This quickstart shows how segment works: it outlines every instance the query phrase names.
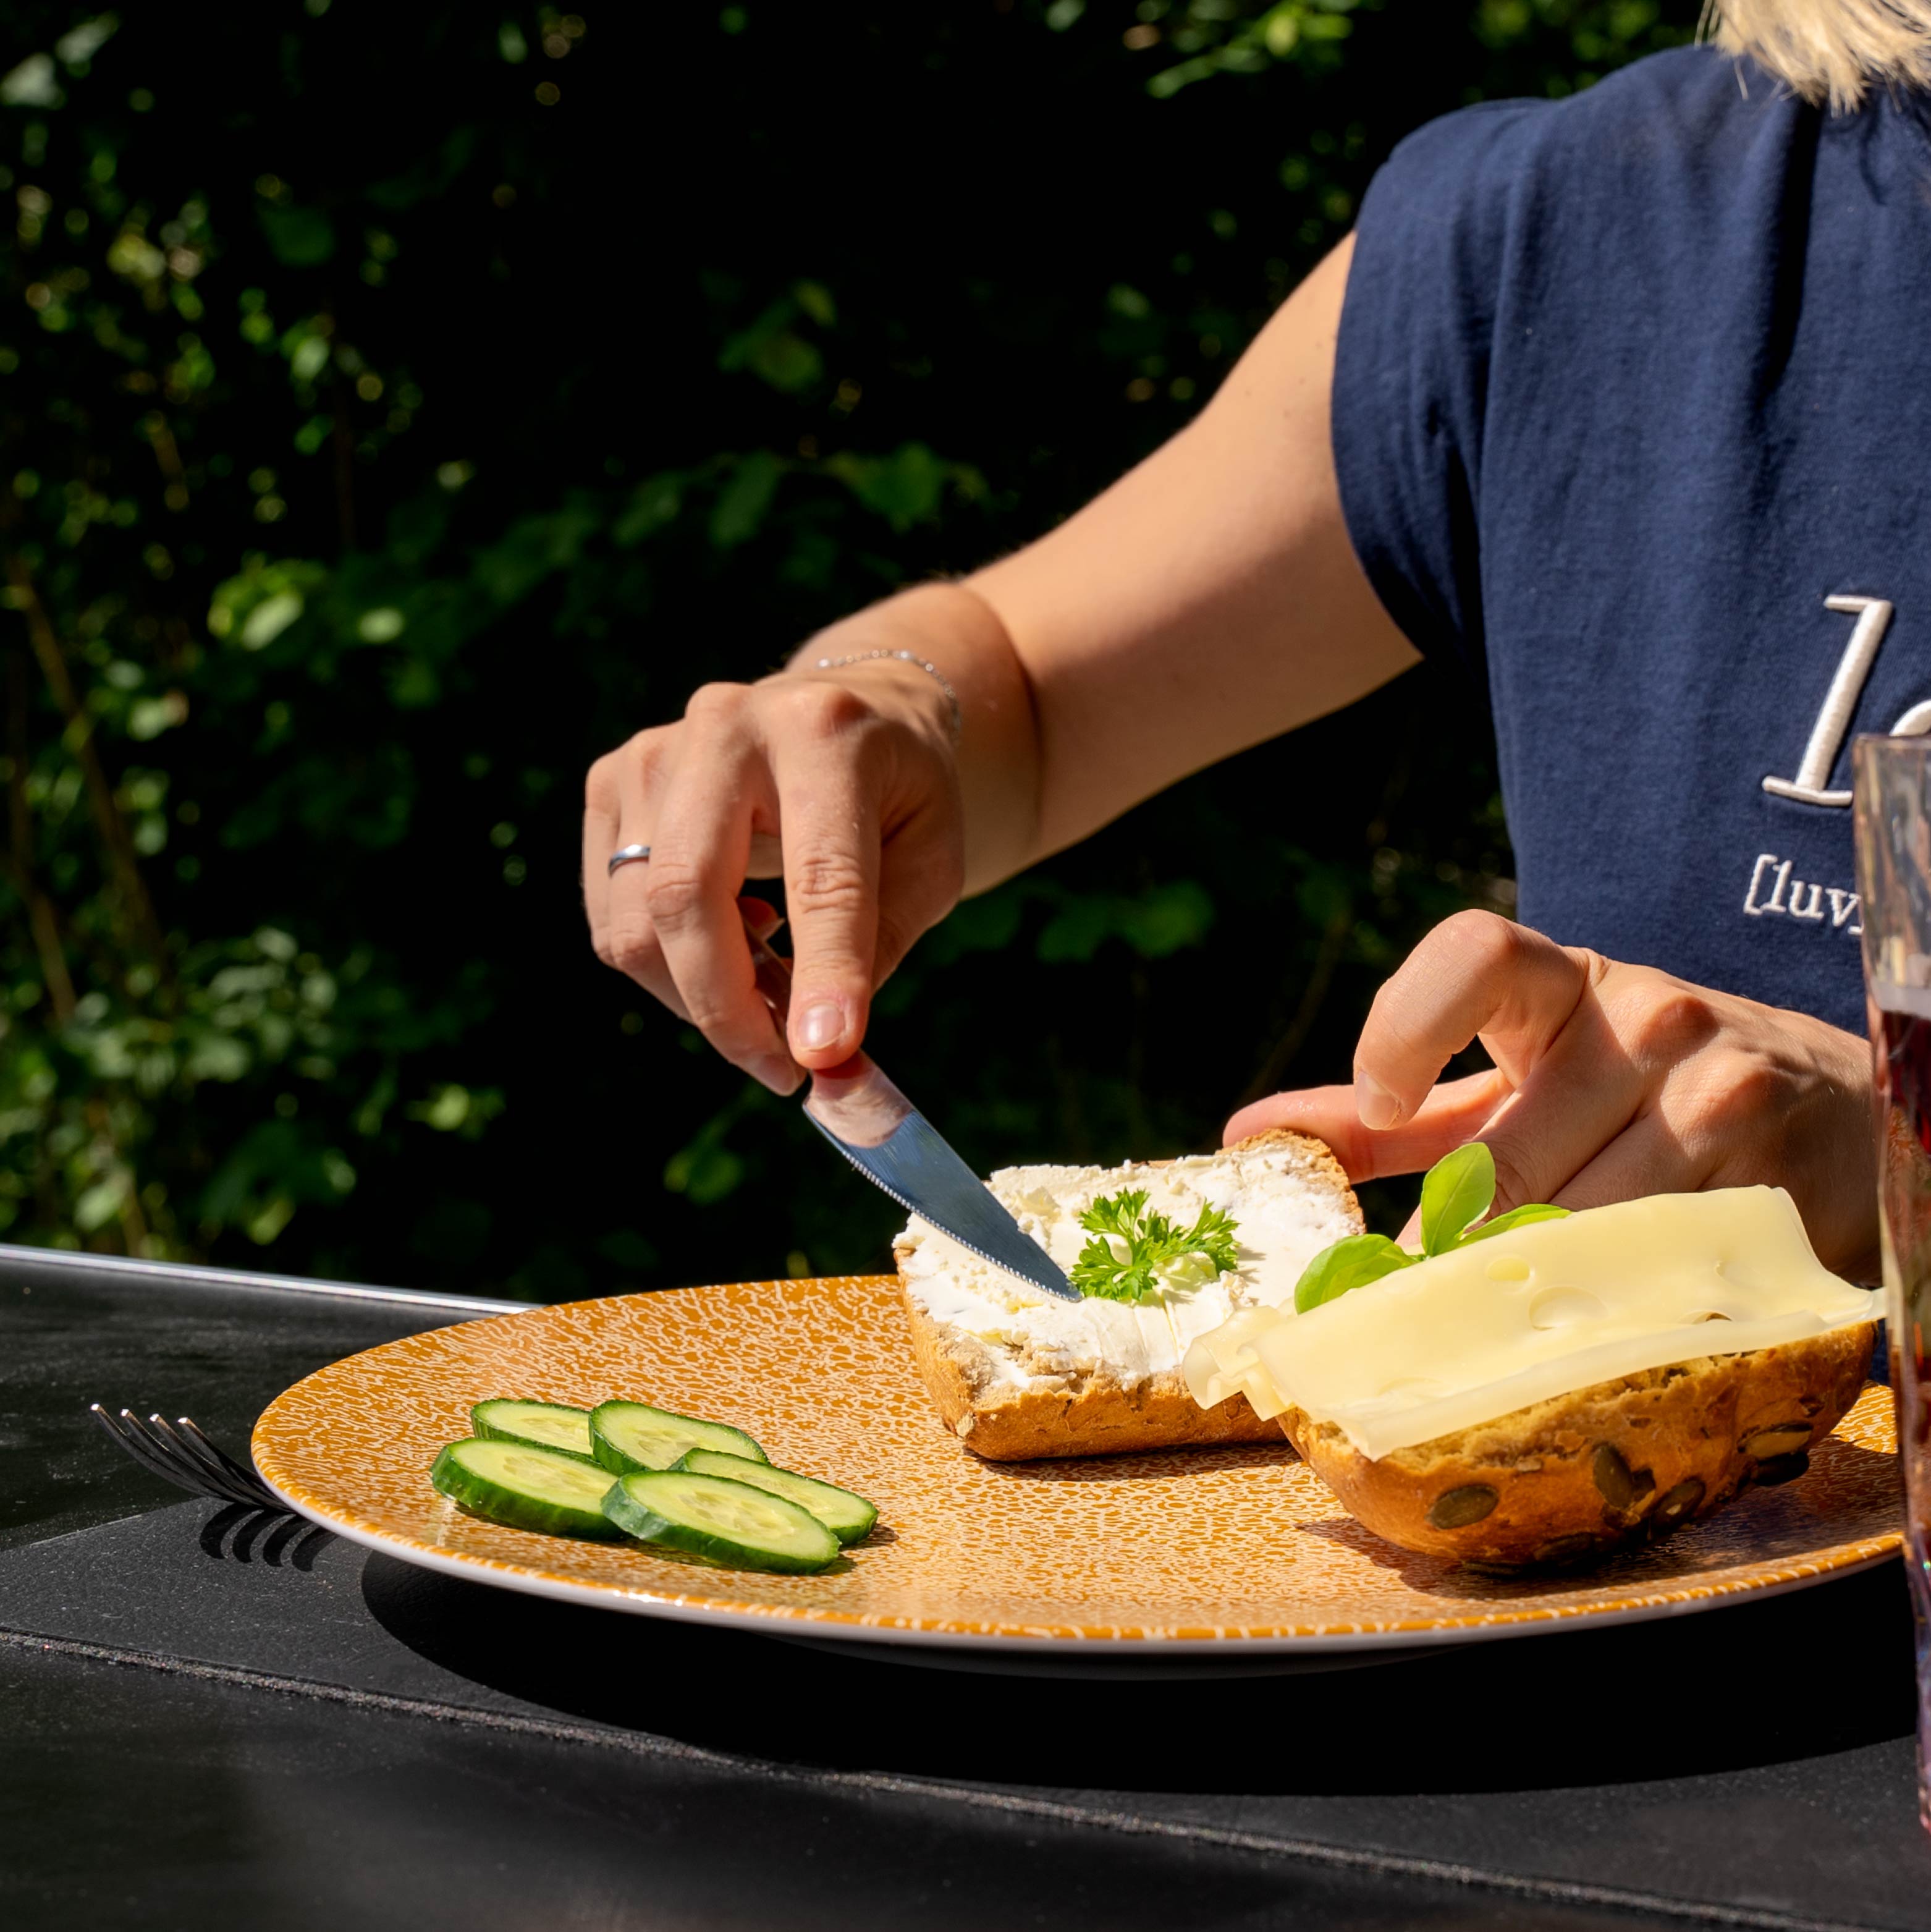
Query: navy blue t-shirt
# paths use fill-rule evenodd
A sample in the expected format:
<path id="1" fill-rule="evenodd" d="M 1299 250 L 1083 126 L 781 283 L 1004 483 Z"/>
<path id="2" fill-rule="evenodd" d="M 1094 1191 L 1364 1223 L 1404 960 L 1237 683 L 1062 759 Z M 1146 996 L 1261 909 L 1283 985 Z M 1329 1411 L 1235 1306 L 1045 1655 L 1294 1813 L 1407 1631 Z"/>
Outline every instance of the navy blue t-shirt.
<path id="1" fill-rule="evenodd" d="M 1362 209 L 1337 352 L 1333 436 L 1352 542 L 1383 603 L 1418 649 L 1459 657 L 1488 686 L 1525 922 L 1558 939 L 1861 1030 L 1863 1015 L 1846 754 L 1854 732 L 1924 729 L 1931 712 L 1931 112 L 1879 93 L 1861 113 L 1837 118 L 1793 99 L 1760 70 L 1706 49 L 1648 58 L 1568 100 L 1485 104 L 1428 125 L 1402 144 L 1374 182 Z"/>

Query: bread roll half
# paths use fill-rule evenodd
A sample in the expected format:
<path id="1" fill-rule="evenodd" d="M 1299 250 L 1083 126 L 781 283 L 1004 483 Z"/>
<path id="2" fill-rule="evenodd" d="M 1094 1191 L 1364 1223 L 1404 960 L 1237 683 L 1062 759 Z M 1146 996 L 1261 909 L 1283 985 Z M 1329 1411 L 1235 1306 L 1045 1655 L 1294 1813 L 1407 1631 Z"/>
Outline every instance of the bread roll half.
<path id="1" fill-rule="evenodd" d="M 1304 1136 L 1274 1130 L 1209 1156 L 1102 1168 L 1057 1166 L 1004 1170 L 991 1178 L 991 1190 L 1066 1268 L 1087 1238 L 1077 1217 L 1096 1198 L 1136 1186 L 1183 1226 L 1202 1203 L 1226 1209 L 1236 1220 L 1242 1265 L 1216 1282 L 1136 1306 L 1096 1300 L 1075 1306 L 1044 1294 L 966 1252 L 915 1218 L 895 1246 L 914 1353 L 923 1378 L 944 1422 L 974 1454 L 1001 1461 L 1279 1439 L 1241 1394 L 1204 1409 L 1189 1395 L 1179 1366 L 1191 1341 L 1243 1307 L 1287 1300 L 1308 1261 L 1333 1241 L 1362 1230 L 1360 1210 L 1340 1165 L 1325 1144 Z"/>
<path id="2" fill-rule="evenodd" d="M 1400 1546 L 1498 1570 L 1585 1563 L 1711 1513 L 1753 1484 L 1775 1484 L 1804 1474 L 1810 1447 L 1828 1434 L 1859 1396 L 1872 1353 L 1876 1324 L 1864 1322 L 1776 1347 L 1690 1360 L 1579 1390 L 1372 1460 L 1355 1450 L 1340 1428 L 1290 1407 L 1279 1419 L 1282 1430 L 1348 1510 L 1371 1531 Z"/>

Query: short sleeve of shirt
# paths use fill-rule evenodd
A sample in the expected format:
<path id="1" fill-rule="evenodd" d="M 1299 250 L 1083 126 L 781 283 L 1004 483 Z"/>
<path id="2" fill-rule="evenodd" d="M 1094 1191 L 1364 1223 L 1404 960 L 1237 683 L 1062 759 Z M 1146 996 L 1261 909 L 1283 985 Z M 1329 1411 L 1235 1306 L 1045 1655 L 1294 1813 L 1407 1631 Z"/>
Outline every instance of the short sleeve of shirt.
<path id="1" fill-rule="evenodd" d="M 1477 508 L 1493 332 L 1528 130 L 1545 110 L 1542 103 L 1508 101 L 1466 110 L 1427 125 L 1402 142 L 1374 178 L 1361 208 L 1336 352 L 1332 434 L 1345 519 L 1356 554 L 1384 606 L 1417 650 L 1457 657 L 1479 677 L 1483 664 L 1483 626 Z"/>

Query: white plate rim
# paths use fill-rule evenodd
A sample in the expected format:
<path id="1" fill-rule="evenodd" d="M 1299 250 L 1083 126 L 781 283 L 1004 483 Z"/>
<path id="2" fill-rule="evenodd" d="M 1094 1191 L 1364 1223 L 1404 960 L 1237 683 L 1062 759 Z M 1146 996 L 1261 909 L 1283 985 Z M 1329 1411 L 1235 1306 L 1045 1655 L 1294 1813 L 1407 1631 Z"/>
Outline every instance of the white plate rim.
<path id="1" fill-rule="evenodd" d="M 924 1630 L 737 1607 L 691 1604 L 525 1571 L 501 1563 L 431 1549 L 319 1513 L 264 1475 L 262 1480 L 295 1514 L 351 1542 L 424 1569 L 526 1594 L 612 1611 L 744 1632 L 809 1638 L 813 1642 L 849 1642 L 1002 1654 L 1133 1656 L 1312 1654 L 1371 1649 L 1418 1649 L 1660 1620 L 1769 1599 L 1849 1576 L 1900 1558 L 1902 1544 L 1765 1583 L 1744 1583 L 1653 1603 L 1603 1610 L 1582 1608 L 1507 1621 L 1405 1630 L 1272 1636 L 1045 1636 Z"/>

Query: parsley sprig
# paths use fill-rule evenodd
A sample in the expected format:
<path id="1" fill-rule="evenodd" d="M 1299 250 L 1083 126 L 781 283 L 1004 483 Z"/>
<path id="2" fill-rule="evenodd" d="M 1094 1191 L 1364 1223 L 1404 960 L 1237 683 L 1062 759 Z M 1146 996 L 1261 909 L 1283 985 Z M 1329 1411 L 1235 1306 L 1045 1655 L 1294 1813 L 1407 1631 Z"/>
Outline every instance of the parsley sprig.
<path id="1" fill-rule="evenodd" d="M 1147 1210 L 1145 1190 L 1126 1189 L 1116 1196 L 1099 1198 L 1081 1217 L 1081 1225 L 1092 1234 L 1073 1265 L 1069 1279 L 1082 1295 L 1132 1303 L 1152 1300 L 1162 1286 L 1155 1271 L 1162 1266 L 1198 1253 L 1205 1256 L 1217 1275 L 1237 1267 L 1236 1222 L 1225 1212 L 1204 1206 L 1192 1228 L 1181 1232 L 1166 1216 Z M 1126 1247 L 1126 1258 L 1122 1259 L 1113 1244 L 1116 1239 Z"/>

